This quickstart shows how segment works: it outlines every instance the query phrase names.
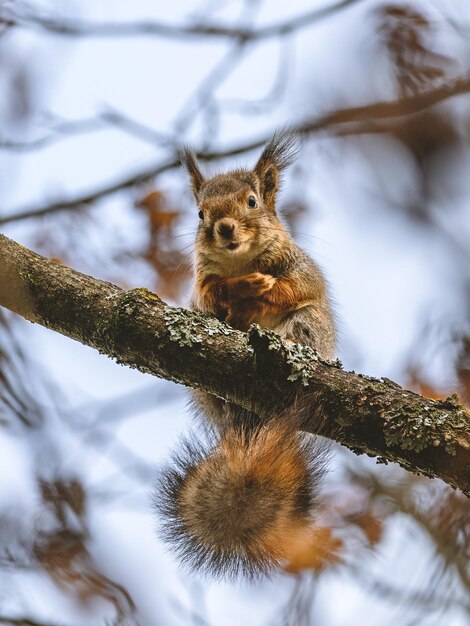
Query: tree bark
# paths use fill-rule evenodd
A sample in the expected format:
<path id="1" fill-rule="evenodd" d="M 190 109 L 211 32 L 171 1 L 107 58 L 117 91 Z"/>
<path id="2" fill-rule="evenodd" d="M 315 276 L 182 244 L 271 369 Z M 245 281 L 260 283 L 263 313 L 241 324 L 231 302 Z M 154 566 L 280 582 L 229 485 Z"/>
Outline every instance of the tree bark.
<path id="1" fill-rule="evenodd" d="M 395 461 L 410 471 L 440 478 L 470 496 L 470 413 L 452 396 L 444 400 L 431 400 L 404 389 L 392 381 L 344 371 L 340 363 L 323 361 L 308 347 L 286 344 L 274 333 L 255 325 L 245 335 L 209 316 L 166 305 L 158 296 L 144 289 L 123 290 L 113 284 L 95 279 L 47 259 L 0 235 L 0 304 L 23 317 L 90 346 L 120 363 L 163 378 L 204 390 L 255 411 L 263 421 L 282 412 L 286 419 L 296 420 L 298 412 L 302 412 L 302 429 L 334 439 L 356 452 L 379 457 L 380 462 Z"/>

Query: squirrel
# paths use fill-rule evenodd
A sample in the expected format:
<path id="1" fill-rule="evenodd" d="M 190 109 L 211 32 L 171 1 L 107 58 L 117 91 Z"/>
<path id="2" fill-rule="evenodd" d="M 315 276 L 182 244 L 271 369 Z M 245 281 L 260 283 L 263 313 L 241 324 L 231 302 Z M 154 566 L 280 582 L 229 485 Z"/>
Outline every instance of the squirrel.
<path id="1" fill-rule="evenodd" d="M 258 416 L 239 406 L 199 390 L 193 390 L 193 403 L 207 428 L 209 442 L 204 443 L 188 439 L 161 473 L 156 505 L 163 517 L 163 536 L 174 546 L 184 564 L 203 573 L 218 577 L 256 577 L 288 563 L 290 555 L 312 536 L 312 512 L 317 505 L 319 485 L 324 469 L 324 452 L 317 438 L 303 433 L 294 426 L 295 418 L 284 420 L 278 417 L 262 423 Z M 181 150 L 181 162 L 189 174 L 198 209 L 199 222 L 195 250 L 195 284 L 191 307 L 195 311 L 209 313 L 238 330 L 246 331 L 252 323 L 271 329 L 288 341 L 310 346 L 323 358 L 332 359 L 335 346 L 335 323 L 326 283 L 319 267 L 294 241 L 276 214 L 276 197 L 284 170 L 294 161 L 296 154 L 296 136 L 288 131 L 274 133 L 252 170 L 238 169 L 206 179 L 201 172 L 194 153 L 188 147 Z"/>

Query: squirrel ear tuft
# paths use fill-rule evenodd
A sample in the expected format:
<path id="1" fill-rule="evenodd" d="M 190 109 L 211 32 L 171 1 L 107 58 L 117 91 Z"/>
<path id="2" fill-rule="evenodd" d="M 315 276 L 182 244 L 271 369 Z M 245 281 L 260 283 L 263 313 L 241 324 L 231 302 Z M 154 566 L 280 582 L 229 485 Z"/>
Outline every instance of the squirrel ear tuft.
<path id="1" fill-rule="evenodd" d="M 202 185 L 204 181 L 204 178 L 200 170 L 195 153 L 189 147 L 183 147 L 179 153 L 179 157 L 181 164 L 186 170 L 190 176 L 191 180 L 192 188 L 196 200 L 198 200 L 198 196 Z"/>
<path id="2" fill-rule="evenodd" d="M 282 171 L 294 162 L 297 155 L 297 135 L 292 131 L 280 131 L 275 133 L 265 147 L 254 169 L 254 173 L 256 174 L 260 182 L 261 194 L 266 205 L 270 210 L 275 211 L 275 197 L 279 187 Z"/>

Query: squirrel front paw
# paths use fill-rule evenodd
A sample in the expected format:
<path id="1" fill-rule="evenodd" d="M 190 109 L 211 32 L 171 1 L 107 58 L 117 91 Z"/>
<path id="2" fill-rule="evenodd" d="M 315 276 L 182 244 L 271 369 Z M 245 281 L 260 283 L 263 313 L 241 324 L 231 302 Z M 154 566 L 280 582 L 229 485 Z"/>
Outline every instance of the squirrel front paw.
<path id="1" fill-rule="evenodd" d="M 221 289 L 221 299 L 227 302 L 238 302 L 247 298 L 252 298 L 262 295 L 272 289 L 277 279 L 271 275 L 254 272 L 254 273 L 239 277 L 227 279 L 224 283 Z"/>
<path id="2" fill-rule="evenodd" d="M 247 281 L 247 297 L 253 297 L 261 295 L 272 289 L 275 284 L 277 279 L 271 275 L 259 273 L 256 272 L 251 274 L 244 277 Z"/>

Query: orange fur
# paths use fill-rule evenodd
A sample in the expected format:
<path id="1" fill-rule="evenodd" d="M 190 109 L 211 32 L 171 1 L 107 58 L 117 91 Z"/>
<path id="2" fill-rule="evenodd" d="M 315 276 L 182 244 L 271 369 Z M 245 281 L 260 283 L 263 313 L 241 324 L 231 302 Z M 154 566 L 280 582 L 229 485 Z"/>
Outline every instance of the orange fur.
<path id="1" fill-rule="evenodd" d="M 307 438 L 296 430 L 296 415 L 290 415 L 286 425 L 276 418 L 261 426 L 261 417 L 237 405 L 197 390 L 192 393 L 196 407 L 219 433 L 209 449 L 189 439 L 164 475 L 160 508 L 166 517 L 165 535 L 175 546 L 183 562 L 211 575 L 254 576 L 290 562 L 311 539 L 312 512 L 317 505 L 319 486 L 324 469 L 322 449 L 313 438 Z M 239 169 L 205 179 L 193 153 L 186 149 L 181 155 L 190 175 L 200 220 L 196 240 L 195 270 L 196 282 L 192 303 L 193 309 L 211 314 L 244 332 L 255 322 L 278 333 L 286 340 L 299 342 L 312 348 L 325 358 L 333 357 L 335 334 L 332 312 L 321 271 L 307 254 L 297 246 L 277 216 L 275 202 L 283 170 L 291 163 L 295 150 L 295 138 L 287 133 L 279 133 L 268 143 L 253 170 Z"/>
<path id="2" fill-rule="evenodd" d="M 250 277 L 256 275 L 243 276 L 236 279 L 230 279 L 235 287 L 229 293 L 226 303 L 227 316 L 226 321 L 234 327 L 240 330 L 247 330 L 250 324 L 255 322 L 260 323 L 267 317 L 282 317 L 307 305 L 314 304 L 316 300 L 313 296 L 312 292 L 307 290 L 301 282 L 290 279 L 275 279 L 270 276 L 256 273 L 257 281 L 261 282 L 260 276 L 264 276 L 266 284 L 271 283 L 272 286 L 261 293 L 256 294 L 254 289 L 250 290 L 250 285 L 254 280 Z"/>
<path id="3" fill-rule="evenodd" d="M 225 535 L 227 526 L 233 523 L 224 507 L 223 512 L 216 507 L 210 511 L 210 523 L 205 524 L 200 510 L 202 494 L 207 492 L 208 485 L 212 485 L 215 491 L 217 482 L 224 492 L 234 491 L 236 484 L 240 498 L 235 516 L 242 519 L 239 537 L 234 536 L 232 548 L 236 550 L 239 544 L 240 555 L 247 549 L 256 553 L 268 563 L 287 564 L 291 554 L 301 549 L 301 545 L 307 541 L 312 531 L 309 511 L 298 507 L 298 487 L 304 485 L 307 491 L 310 479 L 309 459 L 305 452 L 303 436 L 288 426 L 278 421 L 251 433 L 238 429 L 228 429 L 210 455 L 192 470 L 190 480 L 186 480 L 179 497 L 179 504 L 186 528 L 204 546 L 210 546 L 214 540 L 214 533 Z M 254 505 L 270 492 L 283 494 L 280 506 L 259 514 L 255 513 Z M 251 525 L 264 530 L 260 532 L 250 532 Z M 223 514 L 223 520 L 217 520 L 218 514 Z M 237 543 L 243 538 L 244 545 Z M 209 526 L 212 532 L 206 532 Z"/>

